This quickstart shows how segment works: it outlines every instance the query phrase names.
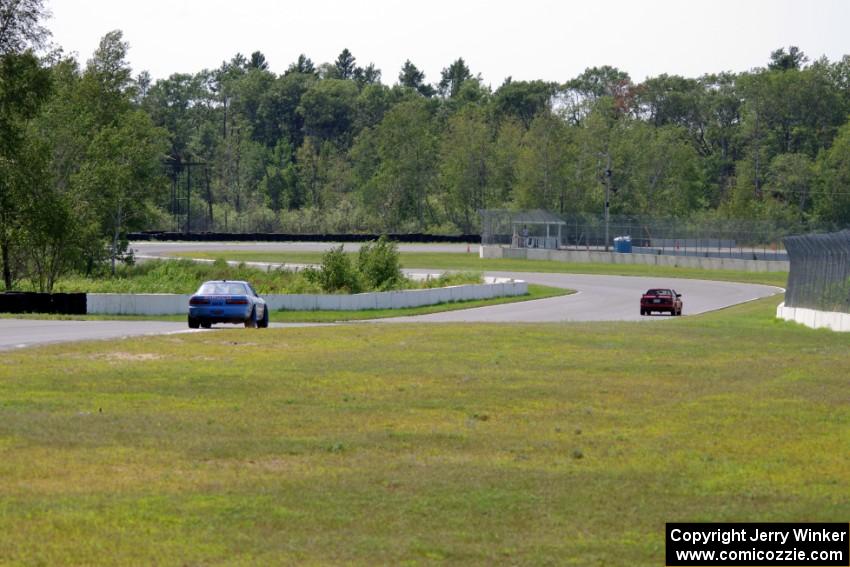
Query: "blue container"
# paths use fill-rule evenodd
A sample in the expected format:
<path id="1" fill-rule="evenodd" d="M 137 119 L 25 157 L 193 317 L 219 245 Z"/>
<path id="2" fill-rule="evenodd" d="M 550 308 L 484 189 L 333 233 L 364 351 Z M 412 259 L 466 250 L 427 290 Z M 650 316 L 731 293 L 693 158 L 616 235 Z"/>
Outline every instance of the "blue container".
<path id="1" fill-rule="evenodd" d="M 631 236 L 622 236 L 620 237 L 614 237 L 614 251 L 620 253 L 631 253 L 632 251 Z"/>

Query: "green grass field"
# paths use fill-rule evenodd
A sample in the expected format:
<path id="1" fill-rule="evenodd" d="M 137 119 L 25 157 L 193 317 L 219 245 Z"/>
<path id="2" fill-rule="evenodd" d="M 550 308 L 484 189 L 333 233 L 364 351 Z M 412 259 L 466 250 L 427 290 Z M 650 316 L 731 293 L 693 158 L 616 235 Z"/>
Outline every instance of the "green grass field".
<path id="1" fill-rule="evenodd" d="M 403 268 L 444 270 L 501 271 L 534 272 L 667 277 L 755 283 L 784 287 L 787 281 L 788 272 L 764 273 L 637 265 L 585 263 L 568 263 L 540 260 L 480 259 L 477 254 L 416 252 L 400 252 Z M 288 252 L 278 253 L 243 251 L 223 251 L 219 252 L 182 252 L 174 255 L 190 258 L 218 259 L 261 262 L 307 264 L 320 262 L 322 252 Z"/>
<path id="2" fill-rule="evenodd" d="M 850 388 L 846 336 L 773 320 L 776 297 L 701 316 L 652 322 L 527 325 L 363 325 L 259 331 L 237 330 L 55 346 L 2 353 L 0 360 L 0 564 L 470 564 L 662 565 L 665 521 L 846 521 L 850 516 Z"/>

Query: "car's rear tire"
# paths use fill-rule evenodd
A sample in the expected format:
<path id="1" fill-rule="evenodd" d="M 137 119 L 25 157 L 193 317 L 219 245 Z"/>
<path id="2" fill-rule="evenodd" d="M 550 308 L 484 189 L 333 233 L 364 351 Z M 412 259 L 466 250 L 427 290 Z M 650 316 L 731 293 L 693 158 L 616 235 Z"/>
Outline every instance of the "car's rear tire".
<path id="1" fill-rule="evenodd" d="M 263 317 L 258 323 L 258 327 L 261 328 L 268 328 L 269 324 L 269 317 L 268 308 L 267 305 L 264 309 L 264 313 Z"/>
<path id="2" fill-rule="evenodd" d="M 252 309 L 251 313 L 248 319 L 246 319 L 244 324 L 245 328 L 257 328 L 258 325 L 256 317 L 256 310 Z"/>
<path id="3" fill-rule="evenodd" d="M 212 324 L 209 322 L 202 322 L 201 325 L 202 328 L 207 329 L 211 328 Z"/>
<path id="4" fill-rule="evenodd" d="M 641 308 L 640 310 L 640 314 L 641 316 L 645 316 L 646 314 L 645 310 Z"/>
<path id="5" fill-rule="evenodd" d="M 200 326 L 200 321 L 197 319 L 190 316 L 188 318 L 188 327 L 192 329 L 198 329 Z"/>

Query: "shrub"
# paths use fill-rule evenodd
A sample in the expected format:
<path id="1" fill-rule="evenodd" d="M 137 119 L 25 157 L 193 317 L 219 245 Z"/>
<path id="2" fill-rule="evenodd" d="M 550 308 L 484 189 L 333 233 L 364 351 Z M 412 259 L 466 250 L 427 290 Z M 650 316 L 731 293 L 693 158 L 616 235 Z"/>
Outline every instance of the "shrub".
<path id="1" fill-rule="evenodd" d="M 261 270 L 241 264 L 233 266 L 228 265 L 223 259 L 211 264 L 193 262 L 189 260 L 153 260 L 130 266 L 119 266 L 115 277 L 108 274 L 94 278 L 87 278 L 81 275 L 69 276 L 57 282 L 56 291 L 98 293 L 193 293 L 201 282 L 209 280 L 246 280 L 251 282 L 253 286 L 261 295 L 273 293 L 317 293 L 321 291 L 320 286 L 307 280 L 301 273 L 288 271 L 282 269 L 270 270 Z"/>
<path id="2" fill-rule="evenodd" d="M 232 266 L 221 258 L 212 263 L 197 263 L 190 260 L 152 260 L 133 265 L 119 265 L 114 276 L 108 273 L 93 277 L 76 274 L 69 275 L 56 282 L 54 292 L 111 293 L 193 293 L 201 282 L 209 280 L 248 280 L 261 295 L 288 293 L 358 293 L 364 291 L 396 289 L 416 289 L 481 282 L 481 275 L 474 273 L 451 273 L 421 281 L 413 281 L 403 277 L 398 269 L 395 247 L 387 244 L 369 246 L 363 260 L 368 277 L 359 271 L 361 257 L 345 254 L 341 246 L 326 253 L 320 268 L 294 272 L 283 268 L 263 270 L 240 263 Z M 36 290 L 36 285 L 27 280 L 22 280 L 22 290 Z M 383 273 L 387 277 L 374 277 Z"/>
<path id="3" fill-rule="evenodd" d="M 358 257 L 358 269 L 368 288 L 378 290 L 398 289 L 404 280 L 400 264 L 399 255 L 396 244 L 392 242 L 385 236 L 381 236 L 378 241 L 367 243 L 361 247 Z"/>
<path id="4" fill-rule="evenodd" d="M 420 283 L 417 287 L 424 288 L 436 288 L 459 285 L 472 284 L 479 284 L 484 282 L 483 278 L 481 274 L 477 272 L 451 272 L 444 273 L 435 278 L 429 278 Z"/>
<path id="5" fill-rule="evenodd" d="M 315 282 L 327 293 L 345 292 L 350 293 L 359 293 L 362 289 L 361 279 L 360 275 L 343 249 L 343 244 L 328 251 L 323 255 L 320 269 L 309 269 L 304 272 L 308 279 Z"/>

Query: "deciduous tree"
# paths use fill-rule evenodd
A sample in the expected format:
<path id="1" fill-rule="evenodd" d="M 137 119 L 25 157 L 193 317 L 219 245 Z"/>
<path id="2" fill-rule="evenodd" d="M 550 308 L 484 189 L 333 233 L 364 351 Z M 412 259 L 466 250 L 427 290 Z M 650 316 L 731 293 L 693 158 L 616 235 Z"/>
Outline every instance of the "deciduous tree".
<path id="1" fill-rule="evenodd" d="M 15 255 L 14 247 L 19 241 L 16 236 L 21 232 L 21 203 L 26 201 L 25 194 L 33 187 L 32 173 L 27 157 L 33 153 L 27 151 L 25 142 L 28 123 L 38 112 L 50 90 L 50 76 L 48 70 L 44 69 L 32 52 L 18 53 L 8 52 L 0 55 L 0 251 L 5 289 L 11 289 L 15 278 L 13 259 Z M 14 45 L 25 38 L 7 38 L 7 43 Z M 19 32 L 25 35 L 33 32 Z"/>
<path id="2" fill-rule="evenodd" d="M 50 36 L 49 30 L 43 26 L 43 21 L 49 15 L 49 11 L 45 8 L 43 0 L 0 0 L 0 56 L 8 54 L 21 53 L 31 48 L 36 49 L 43 47 Z"/>
<path id="3" fill-rule="evenodd" d="M 496 200 L 492 194 L 493 190 L 491 173 L 493 146 L 491 130 L 482 109 L 469 106 L 463 109 L 451 117 L 440 144 L 440 182 L 443 196 L 442 201 L 448 218 L 465 234 L 471 234 L 477 224 L 477 211 L 496 205 Z"/>

